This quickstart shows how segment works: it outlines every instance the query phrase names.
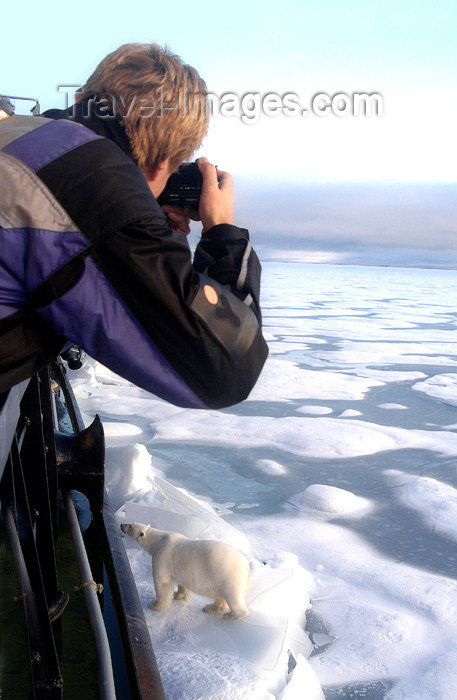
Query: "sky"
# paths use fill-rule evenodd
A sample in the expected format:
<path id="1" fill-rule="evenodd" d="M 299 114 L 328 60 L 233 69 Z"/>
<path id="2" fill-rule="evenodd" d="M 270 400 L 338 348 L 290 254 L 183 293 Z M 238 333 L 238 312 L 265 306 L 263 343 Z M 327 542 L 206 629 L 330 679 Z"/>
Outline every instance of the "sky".
<path id="1" fill-rule="evenodd" d="M 310 185 L 376 185 L 379 205 L 376 220 L 391 208 L 385 183 L 434 183 L 433 211 L 444 201 L 435 186 L 440 183 L 457 183 L 457 144 L 454 125 L 457 108 L 457 5 L 449 0 L 388 0 L 370 3 L 360 0 L 311 2 L 303 0 L 232 2 L 215 10 L 212 2 L 189 3 L 178 0 L 171 5 L 139 0 L 126 11 L 82 0 L 76 9 L 52 0 L 44 6 L 36 3 L 15 4 L 2 9 L 4 31 L 0 49 L 3 69 L 1 93 L 37 97 L 43 109 L 65 106 L 65 86 L 82 84 L 103 57 L 123 43 L 155 41 L 167 45 L 200 72 L 214 98 L 215 114 L 201 151 L 242 183 L 239 213 L 250 230 L 265 219 L 264 205 L 270 203 L 273 189 L 279 212 L 275 242 L 284 241 L 295 231 L 296 247 L 307 250 L 314 216 L 305 215 L 305 235 L 300 227 Z M 440 224 L 443 238 L 436 236 L 433 217 L 419 215 L 421 226 L 417 236 L 411 233 L 409 204 L 398 208 L 394 240 L 383 246 L 454 249 L 452 197 L 447 198 L 451 208 L 442 208 Z M 347 242 L 367 246 L 366 230 L 356 234 L 359 196 L 340 224 L 355 231 Z M 375 95 L 377 108 L 368 116 L 354 116 L 356 95 Z M 332 188 L 327 186 L 320 223 L 325 222 L 328 212 L 335 218 L 340 215 L 340 204 L 333 199 Z M 341 237 L 322 230 L 321 224 L 314 229 L 314 236 L 324 237 L 323 252 L 335 239 L 335 252 L 341 248 Z M 258 234 L 268 240 L 270 231 L 262 227 Z M 255 211 L 248 203 L 254 200 L 262 204 Z"/>

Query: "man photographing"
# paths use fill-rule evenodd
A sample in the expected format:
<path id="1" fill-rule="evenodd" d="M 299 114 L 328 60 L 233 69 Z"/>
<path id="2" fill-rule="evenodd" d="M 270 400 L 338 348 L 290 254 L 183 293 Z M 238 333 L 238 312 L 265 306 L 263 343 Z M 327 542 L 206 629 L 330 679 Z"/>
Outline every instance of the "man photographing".
<path id="1" fill-rule="evenodd" d="M 0 197 L 0 391 L 4 391 L 36 371 L 70 344 L 77 344 L 98 361 L 143 388 L 177 405 L 199 408 L 220 408 L 245 399 L 255 383 L 268 353 L 261 333 L 259 300 L 260 264 L 250 244 L 247 231 L 234 225 L 232 179 L 203 158 L 197 162 L 203 179 L 199 210 L 203 231 L 192 262 L 185 234 L 189 231 L 186 213 L 173 206 L 160 207 L 156 201 L 172 173 L 199 148 L 208 127 L 208 111 L 202 101 L 207 87 L 196 71 L 172 53 L 153 44 L 127 44 L 105 57 L 77 95 L 77 103 L 69 110 L 50 110 L 41 117 L 12 116 L 0 121 L 0 170 L 2 178 Z M 199 108 L 175 109 L 179 94 L 198 98 Z M 159 95 L 165 108 L 153 111 Z"/>

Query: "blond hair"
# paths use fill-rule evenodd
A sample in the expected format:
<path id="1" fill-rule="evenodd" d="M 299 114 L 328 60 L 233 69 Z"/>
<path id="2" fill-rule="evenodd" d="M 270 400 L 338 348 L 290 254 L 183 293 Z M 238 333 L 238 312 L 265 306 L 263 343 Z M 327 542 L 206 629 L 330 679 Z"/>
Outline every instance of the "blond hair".
<path id="1" fill-rule="evenodd" d="M 104 100 L 117 117 L 121 119 L 130 142 L 134 159 L 141 170 L 146 171 L 155 167 L 168 157 L 174 171 L 182 161 L 189 160 L 196 149 L 200 146 L 207 131 L 209 114 L 206 85 L 196 70 L 182 61 L 180 57 L 154 43 L 148 44 L 124 44 L 102 60 L 78 94 L 78 101 L 93 95 L 97 101 Z"/>

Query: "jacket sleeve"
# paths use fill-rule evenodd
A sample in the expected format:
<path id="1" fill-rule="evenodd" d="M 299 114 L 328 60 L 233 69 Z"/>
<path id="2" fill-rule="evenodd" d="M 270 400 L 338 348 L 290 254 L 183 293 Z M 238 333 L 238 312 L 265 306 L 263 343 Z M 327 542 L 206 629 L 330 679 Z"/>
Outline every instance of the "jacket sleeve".
<path id="1" fill-rule="evenodd" d="M 206 232 L 196 250 L 193 265 L 186 237 L 168 227 L 165 217 L 158 215 L 131 224 L 105 238 L 95 246 L 91 254 L 92 259 L 144 332 L 144 344 L 153 343 L 164 360 L 206 407 L 218 408 L 234 404 L 246 398 L 256 382 L 267 355 L 267 348 L 262 336 L 259 305 L 260 265 L 245 230 L 226 225 L 215 227 Z M 108 352 L 123 355 L 121 338 Z M 136 362 L 142 363 L 143 352 L 139 346 Z M 157 386 L 145 385 L 147 389 L 159 394 Z M 182 403 L 179 391 L 173 402 Z"/>

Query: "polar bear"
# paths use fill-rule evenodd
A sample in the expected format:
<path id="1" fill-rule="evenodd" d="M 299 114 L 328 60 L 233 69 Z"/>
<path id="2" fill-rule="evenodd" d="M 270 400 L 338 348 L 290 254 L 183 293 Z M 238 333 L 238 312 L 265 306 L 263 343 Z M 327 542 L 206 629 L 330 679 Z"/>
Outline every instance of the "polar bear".
<path id="1" fill-rule="evenodd" d="M 141 523 L 121 524 L 122 532 L 136 540 L 141 547 L 151 555 L 153 577 L 156 593 L 156 600 L 148 606 L 155 611 L 164 611 L 168 609 L 173 597 L 177 600 L 187 600 L 192 592 L 215 599 L 213 603 L 205 606 L 202 611 L 213 614 L 224 613 L 223 620 L 237 620 L 245 618 L 250 614 L 245 602 L 245 595 L 250 579 L 250 570 L 248 561 L 240 552 L 230 545 L 219 541 L 205 540 L 190 540 L 181 534 L 159 530 Z M 173 581 L 179 585 L 173 596 Z"/>

